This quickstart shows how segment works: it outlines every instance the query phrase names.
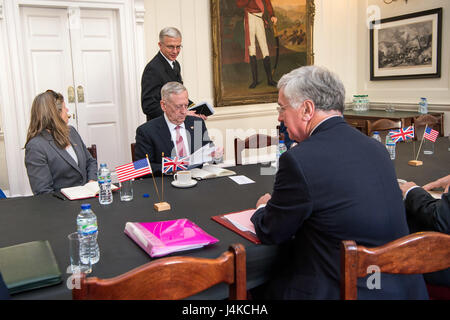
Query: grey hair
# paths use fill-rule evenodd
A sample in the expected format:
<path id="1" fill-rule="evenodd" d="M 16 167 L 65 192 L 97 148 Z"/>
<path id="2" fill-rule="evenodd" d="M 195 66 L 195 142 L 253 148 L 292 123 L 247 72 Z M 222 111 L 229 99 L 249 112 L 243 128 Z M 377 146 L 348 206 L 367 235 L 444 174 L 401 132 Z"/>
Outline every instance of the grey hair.
<path id="1" fill-rule="evenodd" d="M 179 94 L 185 91 L 187 91 L 186 87 L 182 84 L 178 82 L 167 82 L 161 89 L 161 96 L 162 100 L 166 101 L 170 100 L 170 95 L 173 94 Z"/>
<path id="2" fill-rule="evenodd" d="M 327 111 L 336 110 L 343 113 L 345 100 L 345 88 L 342 82 L 336 74 L 323 67 L 315 66 L 305 66 L 293 70 L 283 76 L 278 82 L 278 89 L 284 89 L 284 94 L 293 108 L 297 108 L 303 101 L 308 99 L 314 102 L 316 109 Z"/>
<path id="3" fill-rule="evenodd" d="M 174 27 L 166 27 L 162 29 L 159 34 L 159 41 L 162 42 L 164 41 L 164 37 L 166 36 L 172 38 L 182 38 L 181 32 L 176 28 Z"/>

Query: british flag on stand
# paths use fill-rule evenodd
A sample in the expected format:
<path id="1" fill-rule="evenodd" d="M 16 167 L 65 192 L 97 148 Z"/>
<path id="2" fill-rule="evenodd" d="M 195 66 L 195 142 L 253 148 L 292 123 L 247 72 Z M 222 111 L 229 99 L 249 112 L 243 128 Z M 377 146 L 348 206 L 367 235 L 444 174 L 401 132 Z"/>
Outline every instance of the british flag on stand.
<path id="1" fill-rule="evenodd" d="M 116 171 L 119 182 L 122 182 L 148 174 L 152 173 L 151 167 L 147 158 L 145 158 L 140 160 L 120 166 L 116 167 L 115 170 Z"/>
<path id="2" fill-rule="evenodd" d="M 427 127 L 425 130 L 423 138 L 424 138 L 430 141 L 435 142 L 439 134 L 439 132 L 435 130 L 430 127 Z"/>
<path id="3" fill-rule="evenodd" d="M 390 135 L 392 140 L 396 143 L 400 141 L 404 141 L 415 138 L 414 137 L 414 127 L 412 126 L 407 126 L 409 127 L 401 128 L 398 130 L 390 130 L 389 135 Z"/>
<path id="4" fill-rule="evenodd" d="M 165 173 L 173 172 L 183 170 L 187 170 L 189 165 L 189 157 L 183 157 L 179 158 L 177 156 L 173 158 L 169 157 L 163 157 L 162 160 L 162 172 Z"/>

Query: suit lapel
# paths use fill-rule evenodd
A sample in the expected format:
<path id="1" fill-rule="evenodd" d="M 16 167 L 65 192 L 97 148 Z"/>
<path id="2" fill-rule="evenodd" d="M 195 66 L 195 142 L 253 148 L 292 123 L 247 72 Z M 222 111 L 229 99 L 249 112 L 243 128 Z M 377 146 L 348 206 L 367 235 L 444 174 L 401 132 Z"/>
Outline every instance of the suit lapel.
<path id="1" fill-rule="evenodd" d="M 169 150 L 169 152 L 168 156 L 171 156 L 171 153 L 174 148 L 174 143 L 172 142 L 171 135 L 170 131 L 165 120 L 164 116 L 161 116 L 158 125 L 158 132 L 160 136 L 160 141 L 164 142 L 163 143 L 163 150 Z"/>
<path id="2" fill-rule="evenodd" d="M 181 76 L 179 72 L 177 73 L 167 61 L 164 57 L 160 51 L 158 54 L 158 57 L 160 61 L 164 68 L 166 74 L 169 76 L 170 80 L 175 81 L 182 83 L 182 81 Z M 177 61 L 174 63 L 178 64 L 179 69 L 180 67 Z"/>
<path id="3" fill-rule="evenodd" d="M 47 141 L 48 141 L 50 146 L 70 165 L 76 170 L 83 176 L 81 171 L 80 169 L 73 158 L 69 155 L 69 153 L 65 150 L 60 149 L 55 143 L 53 138 L 50 133 L 49 133 L 45 131 L 42 132 L 44 137 Z M 75 151 L 77 155 L 78 158 L 78 153 Z M 76 149 L 75 146 L 74 149 Z"/>

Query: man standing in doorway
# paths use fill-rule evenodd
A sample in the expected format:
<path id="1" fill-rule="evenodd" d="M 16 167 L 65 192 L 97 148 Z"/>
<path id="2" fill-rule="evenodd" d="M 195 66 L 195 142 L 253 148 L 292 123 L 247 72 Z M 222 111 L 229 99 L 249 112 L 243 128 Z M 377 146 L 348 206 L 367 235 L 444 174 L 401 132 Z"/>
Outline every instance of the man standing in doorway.
<path id="1" fill-rule="evenodd" d="M 256 42 L 257 40 L 263 57 L 263 63 L 267 78 L 267 82 L 269 86 L 276 86 L 277 84 L 272 78 L 271 66 L 269 52 L 266 38 L 265 29 L 268 25 L 268 21 L 264 20 L 264 14 L 266 11 L 271 20 L 274 25 L 277 23 L 277 19 L 274 14 L 273 8 L 270 0 L 236 0 L 237 6 L 245 10 L 244 24 L 245 32 L 245 61 L 250 64 L 252 76 L 252 82 L 249 87 L 252 89 L 256 87 L 258 83 L 258 78 L 256 54 Z"/>

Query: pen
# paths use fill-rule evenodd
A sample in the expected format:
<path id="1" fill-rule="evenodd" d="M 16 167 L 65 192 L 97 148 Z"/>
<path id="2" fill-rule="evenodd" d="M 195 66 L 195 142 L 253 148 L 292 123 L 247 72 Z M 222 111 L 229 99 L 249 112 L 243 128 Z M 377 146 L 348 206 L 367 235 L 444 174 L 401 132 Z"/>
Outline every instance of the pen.
<path id="1" fill-rule="evenodd" d="M 60 195 L 56 193 L 53 193 L 53 196 L 61 200 L 65 201 L 65 198 Z"/>

